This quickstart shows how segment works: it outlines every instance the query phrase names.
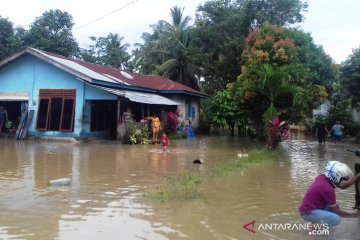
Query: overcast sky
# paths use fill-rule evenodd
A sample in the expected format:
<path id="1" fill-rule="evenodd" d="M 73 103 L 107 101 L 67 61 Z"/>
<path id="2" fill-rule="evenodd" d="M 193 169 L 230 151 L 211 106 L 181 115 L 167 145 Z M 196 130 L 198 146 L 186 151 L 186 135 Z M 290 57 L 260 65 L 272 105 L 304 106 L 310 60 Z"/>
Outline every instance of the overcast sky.
<path id="1" fill-rule="evenodd" d="M 88 36 L 104 37 L 110 32 L 119 34 L 124 37 L 124 43 L 130 43 L 131 45 L 137 42 L 141 42 L 141 33 L 150 31 L 149 25 L 157 23 L 161 19 L 169 21 L 170 9 L 176 5 L 185 8 L 184 14 L 195 19 L 195 12 L 196 6 L 205 2 L 205 0 L 105 0 L 98 1 L 80 0 L 0 0 L 0 16 L 7 18 L 17 26 L 20 25 L 27 29 L 32 22 L 46 11 L 53 9 L 59 9 L 67 12 L 72 15 L 75 23 L 73 33 L 81 47 L 85 47 L 89 43 Z M 300 25 L 304 31 L 311 33 L 316 44 L 323 46 L 325 51 L 338 63 L 344 61 L 354 48 L 360 47 L 360 0 L 308 0 L 309 6 L 309 11 L 304 14 L 306 18 L 304 22 Z M 83 25 L 114 11 L 115 12 L 86 26 Z"/>

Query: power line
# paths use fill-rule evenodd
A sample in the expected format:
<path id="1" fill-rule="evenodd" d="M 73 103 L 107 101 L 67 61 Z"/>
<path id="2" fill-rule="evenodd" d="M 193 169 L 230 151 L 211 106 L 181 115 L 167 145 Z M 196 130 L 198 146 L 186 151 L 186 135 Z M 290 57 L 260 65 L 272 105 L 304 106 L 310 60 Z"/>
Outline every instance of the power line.
<path id="1" fill-rule="evenodd" d="M 134 0 L 130 2 L 115 10 L 100 17 L 90 22 L 85 24 L 78 27 L 73 30 L 74 31 L 89 25 L 108 16 L 120 10 L 121 10 L 138 1 L 139 0 Z"/>

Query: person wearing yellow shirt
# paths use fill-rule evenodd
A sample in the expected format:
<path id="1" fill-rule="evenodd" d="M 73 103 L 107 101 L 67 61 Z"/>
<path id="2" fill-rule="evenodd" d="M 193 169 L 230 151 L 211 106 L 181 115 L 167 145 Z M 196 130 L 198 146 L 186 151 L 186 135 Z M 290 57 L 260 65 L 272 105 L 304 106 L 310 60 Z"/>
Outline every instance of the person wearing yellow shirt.
<path id="1" fill-rule="evenodd" d="M 151 120 L 151 126 L 153 137 L 153 141 L 156 142 L 158 141 L 158 136 L 159 130 L 162 130 L 161 125 L 160 119 L 154 114 L 153 117 L 148 117 L 145 119 Z"/>

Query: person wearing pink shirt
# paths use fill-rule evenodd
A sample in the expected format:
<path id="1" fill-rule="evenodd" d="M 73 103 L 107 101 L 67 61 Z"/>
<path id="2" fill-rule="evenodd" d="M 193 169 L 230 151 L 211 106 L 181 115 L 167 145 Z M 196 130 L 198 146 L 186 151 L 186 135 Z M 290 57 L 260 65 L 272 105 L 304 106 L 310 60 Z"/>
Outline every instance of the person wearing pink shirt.
<path id="1" fill-rule="evenodd" d="M 360 176 L 360 174 L 353 176 L 353 174 L 349 167 L 345 164 L 337 161 L 329 161 L 326 166 L 324 173 L 316 178 L 307 191 L 299 207 L 301 217 L 305 220 L 313 223 L 326 224 L 330 227 L 340 224 L 341 217 L 360 217 L 360 212 L 349 213 L 340 209 L 336 201 L 335 187 L 345 189 L 353 185 Z"/>

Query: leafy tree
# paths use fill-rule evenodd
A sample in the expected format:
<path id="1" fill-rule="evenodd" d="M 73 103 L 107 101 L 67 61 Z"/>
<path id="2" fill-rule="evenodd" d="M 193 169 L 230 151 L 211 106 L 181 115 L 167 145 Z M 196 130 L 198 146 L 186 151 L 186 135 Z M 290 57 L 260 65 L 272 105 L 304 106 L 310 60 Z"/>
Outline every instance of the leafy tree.
<path id="1" fill-rule="evenodd" d="M 92 45 L 90 45 L 88 49 L 81 49 L 81 55 L 84 60 L 87 61 L 117 68 L 121 67 L 129 70 L 129 63 L 130 55 L 127 51 L 127 49 L 130 45 L 128 43 L 122 44 L 123 37 L 118 34 L 109 33 L 106 37 L 101 37 L 97 38 L 93 36 L 89 38 L 95 43 Z"/>
<path id="2" fill-rule="evenodd" d="M 288 67 L 296 53 L 294 42 L 285 35 L 283 29 L 275 27 L 271 25 L 267 25 L 262 28 L 251 32 L 246 39 L 247 46 L 242 54 L 242 59 L 243 63 L 241 76 L 240 74 L 236 85 L 239 92 L 244 92 L 244 94 L 238 96 L 243 104 L 253 106 L 254 103 L 258 105 L 259 99 L 263 106 L 267 106 L 266 110 L 259 108 L 256 109 L 252 108 L 248 111 L 256 111 L 256 117 L 250 120 L 258 124 L 264 122 L 266 126 L 268 121 L 279 115 L 279 111 L 274 107 L 278 104 L 278 108 L 286 109 L 293 105 L 295 90 L 295 85 L 291 85 L 291 75 Z"/>
<path id="3" fill-rule="evenodd" d="M 239 106 L 236 102 L 236 98 L 232 95 L 235 93 L 231 90 L 231 85 L 229 88 L 222 91 L 217 92 L 213 97 L 207 113 L 207 117 L 214 126 L 220 127 L 227 126 L 230 133 L 232 137 L 234 134 L 235 126 L 244 125 L 245 123 L 245 119 Z"/>
<path id="4" fill-rule="evenodd" d="M 15 28 L 14 29 L 14 35 L 11 39 L 10 45 L 11 53 L 12 54 L 17 52 L 27 47 L 28 45 L 27 39 L 28 35 L 28 31 L 23 28 L 24 27 L 18 26 Z"/>
<path id="5" fill-rule="evenodd" d="M 323 103 L 333 91 L 333 86 L 336 81 L 338 81 L 339 75 L 338 66 L 333 61 L 330 56 L 325 53 L 322 47 L 315 44 L 310 34 L 296 29 L 289 29 L 284 32 L 294 43 L 296 47 L 296 53 L 293 58 L 291 63 L 287 66 L 291 76 L 290 83 L 299 87 L 295 99 L 295 105 L 283 112 L 283 116 L 285 119 L 289 119 L 293 122 L 298 123 L 303 120 L 303 119 L 312 115 L 312 110 Z"/>
<path id="6" fill-rule="evenodd" d="M 352 135 L 356 135 L 359 130 L 358 126 L 354 123 L 351 112 L 352 104 L 352 100 L 349 96 L 347 90 L 341 84 L 337 84 L 334 88 L 334 92 L 330 97 L 330 101 L 331 105 L 328 113 L 325 117 L 325 121 L 327 126 L 331 127 L 336 121 L 340 121 L 342 125 L 344 125 L 346 132 Z"/>
<path id="7" fill-rule="evenodd" d="M 35 21 L 31 24 L 27 41 L 30 46 L 50 52 L 59 54 L 67 57 L 71 56 L 75 56 L 78 54 L 79 50 L 78 44 L 72 34 L 72 28 L 74 24 L 72 16 L 69 13 L 60 11 L 59 9 L 44 12 L 42 16 L 36 18 Z"/>
<path id="8" fill-rule="evenodd" d="M 297 49 L 296 59 L 294 59 L 295 63 L 291 66 L 293 67 L 292 72 L 294 78 L 303 80 L 297 82 L 305 86 L 310 84 L 314 84 L 325 87 L 327 92 L 332 93 L 333 85 L 336 79 L 336 67 L 333 61 L 330 56 L 326 54 L 321 46 L 314 44 L 313 40 L 310 34 L 300 30 L 292 29 L 287 31 L 288 37 L 292 39 Z"/>
<path id="9" fill-rule="evenodd" d="M 250 30 L 263 26 L 266 22 L 278 26 L 282 26 L 302 21 L 303 19 L 301 12 L 307 10 L 307 4 L 303 3 L 299 0 L 285 0 L 277 1 L 259 0 L 255 1 L 247 0 L 213 0 L 206 2 L 198 7 L 197 16 L 195 24 L 193 47 L 198 65 L 203 69 L 204 82 L 203 86 L 206 91 L 211 94 L 219 90 L 224 89 L 227 84 L 235 81 L 240 73 L 241 60 L 240 56 L 245 47 L 245 38 L 248 34 Z"/>
<path id="10" fill-rule="evenodd" d="M 352 54 L 342 63 L 341 70 L 341 77 L 342 77 L 345 89 L 349 92 L 353 100 L 352 102 L 354 106 L 359 107 L 360 97 L 359 93 L 360 91 L 360 48 L 358 48 L 353 50 Z"/>
<path id="11" fill-rule="evenodd" d="M 27 46 L 26 38 L 27 36 L 27 31 L 23 28 L 21 26 L 13 27 L 13 23 L 6 18 L 2 18 L 0 15 L 0 61 L 5 58 L 19 51 Z"/>
<path id="12" fill-rule="evenodd" d="M 192 31 L 189 25 L 190 17 L 183 17 L 183 9 L 176 6 L 171 9 L 172 22 L 171 23 L 161 20 L 156 25 L 152 25 L 153 33 L 144 33 L 142 37 L 146 43 L 142 44 L 138 44 L 135 52 L 135 65 L 139 66 L 139 63 L 142 64 L 140 72 L 145 74 L 156 73 L 167 77 L 173 80 L 196 89 L 199 89 L 197 76 L 198 68 L 193 64 L 190 46 L 191 36 Z"/>
<path id="13" fill-rule="evenodd" d="M 8 20 L 7 18 L 2 18 L 0 15 L 0 60 L 10 55 L 10 50 L 9 46 L 11 42 L 12 37 L 14 36 L 13 23 Z"/>
<path id="14" fill-rule="evenodd" d="M 308 5 L 305 1 L 304 3 L 300 0 L 255 0 L 247 0 L 243 1 L 237 1 L 239 2 L 243 2 L 243 11 L 246 13 L 248 22 L 249 22 L 252 29 L 254 30 L 268 23 L 280 27 L 299 22 L 302 22 L 304 18 L 301 13 L 307 10 Z"/>
<path id="15" fill-rule="evenodd" d="M 242 55 L 243 64 L 242 68 L 242 72 L 239 77 L 240 85 L 242 80 L 247 84 L 251 84 L 254 86 L 261 86 L 259 79 L 262 79 L 260 71 L 264 65 L 269 65 L 273 68 L 275 73 L 279 70 L 286 72 L 283 83 L 297 88 L 294 98 L 287 96 L 280 96 L 276 102 L 280 108 L 282 108 L 281 114 L 288 119 L 297 122 L 309 114 L 311 110 L 318 106 L 328 98 L 327 86 L 329 89 L 334 80 L 334 74 L 332 70 L 332 61 L 325 61 L 321 64 L 319 63 L 317 68 L 309 67 L 312 63 L 327 59 L 325 54 L 323 54 L 321 47 L 316 47 L 311 41 L 312 39 L 307 35 L 296 30 L 289 30 L 275 27 L 271 25 L 266 25 L 260 29 L 251 32 L 246 39 L 247 46 Z M 323 78 L 319 77 L 324 69 L 329 69 L 330 72 Z M 311 55 L 310 50 L 319 53 L 318 55 Z M 296 42 L 289 37 L 296 36 Z M 272 69 L 268 67 L 265 69 Z"/>
<path id="16" fill-rule="evenodd" d="M 240 73 L 240 60 L 241 53 L 244 47 L 244 37 L 248 32 L 248 28 L 241 11 L 240 6 L 233 1 L 225 0 L 227 1 L 208 1 L 198 7 L 194 30 L 194 39 L 191 46 L 194 51 L 195 63 L 202 68 L 202 75 L 204 79 L 202 86 L 205 91 L 210 94 L 214 94 L 218 91 L 225 89 L 226 85 L 233 82 Z"/>
<path id="17" fill-rule="evenodd" d="M 237 81 L 234 85 L 235 97 L 240 109 L 243 109 L 246 116 L 257 134 L 265 134 L 269 121 L 278 116 L 282 119 L 297 123 L 306 117 L 310 116 L 311 110 L 326 100 L 328 96 L 327 88 L 334 82 L 334 76 L 333 67 L 331 59 L 324 54 L 322 48 L 313 44 L 310 36 L 297 30 L 284 29 L 267 24 L 259 29 L 250 32 L 246 40 L 246 46 L 241 56 L 242 65 L 240 74 Z M 324 68 L 332 71 L 324 77 L 319 77 Z M 310 64 L 318 61 L 318 68 L 312 68 Z M 310 51 L 318 52 L 318 55 L 313 55 Z M 319 64 L 320 60 L 330 59 Z M 296 41 L 290 37 L 295 36 Z"/>

